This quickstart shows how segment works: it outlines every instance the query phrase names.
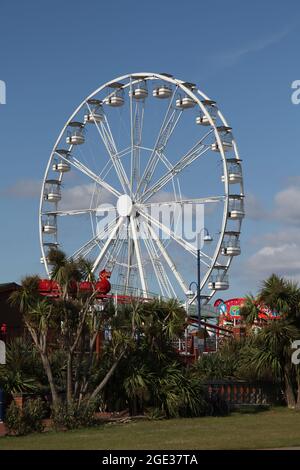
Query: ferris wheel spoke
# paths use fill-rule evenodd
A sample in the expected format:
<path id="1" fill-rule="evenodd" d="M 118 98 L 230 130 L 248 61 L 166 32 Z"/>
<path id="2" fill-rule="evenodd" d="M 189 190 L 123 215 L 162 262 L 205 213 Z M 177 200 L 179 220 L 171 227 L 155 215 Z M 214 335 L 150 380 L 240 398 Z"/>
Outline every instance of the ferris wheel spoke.
<path id="1" fill-rule="evenodd" d="M 128 230 L 127 235 L 128 239 L 128 243 L 127 262 L 127 270 L 125 286 L 125 291 L 127 291 L 129 287 L 130 283 L 130 279 L 131 275 L 133 262 L 134 250 L 134 245 L 132 237 L 130 234 L 130 225 L 129 223 L 127 230 Z"/>
<path id="2" fill-rule="evenodd" d="M 108 270 L 112 272 L 117 270 L 117 274 L 115 277 L 118 288 L 124 287 L 125 273 L 124 275 L 125 268 L 123 260 L 125 256 L 127 249 L 127 226 L 125 229 L 125 223 L 118 231 L 110 249 L 109 255 L 108 262 L 105 266 Z M 124 230 L 126 230 L 126 236 L 124 236 Z"/>
<path id="3" fill-rule="evenodd" d="M 107 227 L 102 232 L 98 233 L 94 236 L 87 242 L 78 249 L 72 254 L 70 258 L 74 258 L 74 259 L 78 258 L 82 256 L 87 256 L 94 247 L 100 244 L 103 245 L 102 237 L 103 238 L 109 234 L 114 227 L 117 222 L 117 218 L 116 218 L 110 222 Z"/>
<path id="4" fill-rule="evenodd" d="M 151 237 L 158 247 L 161 253 L 169 267 L 173 273 L 177 281 L 184 293 L 184 294 L 188 291 L 188 287 L 183 278 L 177 269 L 175 264 L 171 257 L 155 232 L 152 227 L 148 222 L 147 225 Z"/>
<path id="5" fill-rule="evenodd" d="M 130 217 L 130 224 L 132 233 L 132 237 L 134 245 L 135 252 L 138 268 L 141 283 L 142 289 L 146 296 L 147 298 L 147 292 L 148 292 L 143 266 L 141 255 L 140 245 L 137 232 L 136 222 L 133 217 Z"/>
<path id="6" fill-rule="evenodd" d="M 188 166 L 204 154 L 210 149 L 210 145 L 204 144 L 203 142 L 203 138 L 187 153 L 168 171 L 151 187 L 147 191 L 143 193 L 142 198 L 141 198 L 143 202 L 147 201 L 151 197 L 157 192 L 163 188 L 166 184 L 176 176 L 177 176 Z"/>
<path id="7" fill-rule="evenodd" d="M 126 257 L 128 240 L 123 239 L 122 242 L 118 256 L 119 258 L 117 276 L 117 284 L 121 290 L 121 292 L 125 293 L 126 289 L 126 274 L 127 272 Z"/>
<path id="8" fill-rule="evenodd" d="M 119 159 L 123 157 L 131 152 L 131 146 L 130 146 L 128 147 L 127 147 L 124 149 L 120 151 L 116 154 Z"/>
<path id="9" fill-rule="evenodd" d="M 143 204 L 143 203 L 138 204 L 137 207 L 142 208 L 149 208 L 157 206 L 169 206 L 175 204 L 183 205 L 186 204 L 197 204 L 216 203 L 221 202 L 225 200 L 227 198 L 224 196 L 206 196 L 208 197 L 200 198 L 182 199 L 178 200 L 159 202 L 152 202 Z"/>
<path id="10" fill-rule="evenodd" d="M 107 259 L 104 265 L 104 269 L 109 270 L 107 271 L 113 272 L 117 263 L 117 260 L 121 251 L 123 243 L 124 240 L 120 240 L 120 232 L 118 231 L 112 243 L 113 246 L 110 247 L 110 252 L 106 255 Z"/>
<path id="11" fill-rule="evenodd" d="M 145 100 L 136 100 L 135 106 L 133 106 L 133 94 L 132 81 L 130 84 L 130 117 L 131 139 L 131 177 L 130 184 L 131 194 L 133 197 L 134 189 L 134 183 L 138 184 L 140 179 L 140 152 L 142 140 L 142 134 L 144 118 Z"/>
<path id="12" fill-rule="evenodd" d="M 163 152 L 167 145 L 169 140 L 173 133 L 178 123 L 183 111 L 178 108 L 173 109 L 172 107 L 178 87 L 177 85 L 174 90 L 171 98 L 165 115 L 160 129 L 153 149 L 148 161 L 137 189 L 136 194 L 137 196 L 140 192 L 144 193 L 151 181 L 161 153 Z"/>
<path id="13" fill-rule="evenodd" d="M 145 239 L 144 242 L 145 246 L 147 251 L 157 280 L 160 290 L 164 296 L 165 294 L 165 290 L 164 283 L 162 282 L 159 270 L 157 268 L 157 260 L 155 256 L 151 253 L 150 247 L 147 239 Z"/>
<path id="14" fill-rule="evenodd" d="M 101 120 L 100 125 L 95 121 L 94 123 L 104 145 L 107 151 L 115 170 L 119 180 L 124 192 L 127 192 L 128 186 L 129 188 L 129 183 L 123 166 L 120 160 L 116 146 L 109 124 L 107 117 L 103 111 L 103 120 Z M 86 104 L 88 108 L 90 113 L 92 113 L 91 109 L 88 102 Z"/>
<path id="15" fill-rule="evenodd" d="M 168 170 L 171 170 L 173 165 L 172 164 L 168 159 L 164 153 L 160 153 L 159 156 L 159 158 Z"/>
<path id="16" fill-rule="evenodd" d="M 130 189 L 130 193 L 132 196 L 133 186 L 133 176 L 135 169 L 134 167 L 136 162 L 133 160 L 135 159 L 134 152 L 134 121 L 133 100 L 133 94 L 132 77 L 130 77 L 130 89 L 129 93 L 130 103 L 130 130 L 131 150 L 131 168 Z"/>
<path id="17" fill-rule="evenodd" d="M 75 158 L 71 156 L 67 158 L 60 154 L 56 152 L 58 156 L 66 162 L 70 164 L 90 178 L 102 187 L 115 196 L 118 197 L 122 194 L 121 193 L 115 189 L 100 177 L 98 176 L 91 170 L 82 163 Z"/>
<path id="18" fill-rule="evenodd" d="M 54 210 L 42 212 L 42 215 L 48 215 L 65 216 L 69 216 L 86 214 L 90 214 L 102 212 L 116 212 L 117 210 L 114 206 L 110 207 L 104 207 L 98 206 L 100 207 L 95 208 L 72 210 L 62 210 L 52 211 Z"/>
<path id="19" fill-rule="evenodd" d="M 154 225 L 163 232 L 169 237 L 170 237 L 195 257 L 197 256 L 197 251 L 194 246 L 185 240 L 177 234 L 174 233 L 174 231 L 167 227 L 159 221 L 154 218 L 142 210 L 139 211 L 141 216 L 145 218 L 151 226 Z M 202 259 L 204 257 L 210 261 L 213 259 L 208 255 L 201 251 L 201 261 L 206 267 L 210 267 L 209 263 Z"/>
<path id="20" fill-rule="evenodd" d="M 120 217 L 113 229 L 108 237 L 101 250 L 93 265 L 92 270 L 93 273 L 97 268 L 101 262 L 108 249 L 114 238 L 124 220 L 124 217 Z"/>
<path id="21" fill-rule="evenodd" d="M 173 296 L 176 297 L 176 294 L 160 259 L 159 254 L 154 245 L 154 243 L 151 237 L 149 237 L 144 240 L 147 251 L 151 261 L 152 266 L 154 271 L 161 291 L 164 296 L 171 297 Z"/>

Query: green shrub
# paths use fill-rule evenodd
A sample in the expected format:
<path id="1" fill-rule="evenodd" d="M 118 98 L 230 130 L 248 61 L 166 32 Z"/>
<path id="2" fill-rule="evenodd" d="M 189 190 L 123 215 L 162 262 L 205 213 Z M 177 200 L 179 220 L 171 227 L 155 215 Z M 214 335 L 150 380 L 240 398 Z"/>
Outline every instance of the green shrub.
<path id="1" fill-rule="evenodd" d="M 146 410 L 145 416 L 150 420 L 162 420 L 166 418 L 166 414 L 159 408 L 155 407 L 151 407 Z"/>
<path id="2" fill-rule="evenodd" d="M 46 408 L 44 402 L 39 398 L 35 399 L 30 399 L 25 402 L 23 409 L 17 406 L 14 400 L 7 409 L 5 423 L 8 429 L 10 434 L 19 436 L 29 434 L 33 432 L 43 432 L 43 427 L 42 420 L 45 416 Z"/>
<path id="3" fill-rule="evenodd" d="M 216 395 L 212 396 L 209 401 L 209 410 L 208 414 L 212 416 L 228 416 L 230 413 L 230 411 L 228 403 L 222 398 L 216 394 Z"/>
<path id="4" fill-rule="evenodd" d="M 51 417 L 52 417 L 55 428 L 59 430 L 64 429 L 74 429 L 82 427 L 89 427 L 95 425 L 95 412 L 96 406 L 94 402 L 87 402 L 83 401 L 79 405 L 77 401 L 73 401 L 69 406 L 66 402 L 62 402 L 54 408 L 52 408 L 52 412 Z"/>

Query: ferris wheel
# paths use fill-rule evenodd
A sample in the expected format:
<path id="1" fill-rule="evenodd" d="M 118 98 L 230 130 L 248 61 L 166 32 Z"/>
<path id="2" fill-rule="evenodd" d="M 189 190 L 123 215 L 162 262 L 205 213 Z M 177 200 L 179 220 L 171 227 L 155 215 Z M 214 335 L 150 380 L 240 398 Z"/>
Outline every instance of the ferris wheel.
<path id="1" fill-rule="evenodd" d="M 201 297 L 206 304 L 216 291 L 229 289 L 228 272 L 232 259 L 241 253 L 239 240 L 244 212 L 244 194 L 241 162 L 232 131 L 215 102 L 207 97 L 195 84 L 183 81 L 164 73 L 131 73 L 103 84 L 79 105 L 64 125 L 53 148 L 45 172 L 40 199 L 39 226 L 42 261 L 49 276 L 51 271 L 47 254 L 50 248 L 61 247 L 71 258 L 84 257 L 92 260 L 94 273 L 105 269 L 110 272 L 113 290 L 126 295 L 137 289 L 143 297 L 151 297 L 151 292 L 166 297 L 184 298 L 195 275 L 196 259 L 200 242 L 201 280 Z"/>

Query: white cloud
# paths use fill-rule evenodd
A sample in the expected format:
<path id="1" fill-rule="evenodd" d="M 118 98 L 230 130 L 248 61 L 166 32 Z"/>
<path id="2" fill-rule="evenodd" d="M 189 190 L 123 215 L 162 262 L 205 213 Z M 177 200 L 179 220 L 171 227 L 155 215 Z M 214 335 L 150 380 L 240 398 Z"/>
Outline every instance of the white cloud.
<path id="1" fill-rule="evenodd" d="M 275 273 L 281 275 L 300 274 L 300 259 L 299 254 L 300 248 L 300 244 L 290 242 L 292 243 L 287 243 L 276 246 L 270 244 L 264 246 L 248 259 L 247 264 L 248 269 L 252 270 L 257 275 L 263 274 L 265 276 Z"/>
<path id="2" fill-rule="evenodd" d="M 259 246 L 258 250 L 242 263 L 241 274 L 245 283 L 248 281 L 258 281 L 266 278 L 273 273 L 280 275 L 299 282 L 300 280 L 300 232 L 296 228 L 287 226 L 285 229 L 269 232 L 257 239 Z"/>
<path id="3" fill-rule="evenodd" d="M 93 197 L 94 197 L 94 204 L 97 205 L 107 203 L 114 203 L 115 199 L 107 190 L 97 187 L 97 191 L 95 193 L 95 183 L 91 183 L 87 184 L 81 184 L 66 188 L 62 187 L 62 198 L 59 204 L 59 209 L 62 210 L 80 209 L 89 208 Z M 6 188 L 1 193 L 1 195 L 24 199 L 25 198 L 39 200 L 42 184 L 40 180 L 29 180 L 21 180 Z"/>
<path id="4" fill-rule="evenodd" d="M 262 236 L 258 241 L 266 245 L 279 246 L 283 244 L 288 244 L 295 243 L 299 245 L 300 247 L 300 232 L 297 228 L 291 227 L 287 227 L 286 229 L 267 233 Z"/>
<path id="5" fill-rule="evenodd" d="M 274 213 L 274 217 L 281 221 L 291 223 L 289 224 L 298 225 L 300 222 L 300 186 L 292 185 L 281 191 L 276 194 L 274 199 L 275 203 Z"/>
<path id="6" fill-rule="evenodd" d="M 256 243 L 259 247 L 257 251 L 248 258 L 243 264 L 243 271 L 249 279 L 263 279 L 273 273 L 300 281 L 300 231 L 297 227 L 300 223 L 300 179 L 297 175 L 289 179 L 290 185 L 284 189 L 276 193 L 274 197 L 274 205 L 272 210 L 269 214 L 269 221 L 277 223 L 273 231 L 268 232 L 256 239 Z M 257 208 L 254 202 L 254 209 Z"/>
<path id="7" fill-rule="evenodd" d="M 59 210 L 85 209 L 90 208 L 92 202 L 93 202 L 92 206 L 96 208 L 99 204 L 110 203 L 115 202 L 115 198 L 107 191 L 103 188 L 100 193 L 98 189 L 95 193 L 95 183 L 90 183 L 88 184 L 77 185 L 70 188 L 62 189 L 62 198 L 59 204 Z"/>

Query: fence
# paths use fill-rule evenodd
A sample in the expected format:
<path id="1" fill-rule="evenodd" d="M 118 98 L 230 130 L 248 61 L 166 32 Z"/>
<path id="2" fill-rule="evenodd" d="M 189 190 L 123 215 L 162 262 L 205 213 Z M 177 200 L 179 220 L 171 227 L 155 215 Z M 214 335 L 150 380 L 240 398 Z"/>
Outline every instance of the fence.
<path id="1" fill-rule="evenodd" d="M 272 384 L 252 383 L 241 381 L 211 381 L 203 383 L 207 387 L 207 391 L 210 399 L 217 396 L 226 401 L 229 405 L 233 407 L 236 405 L 266 405 L 282 403 L 283 399 L 280 388 L 276 385 Z"/>

